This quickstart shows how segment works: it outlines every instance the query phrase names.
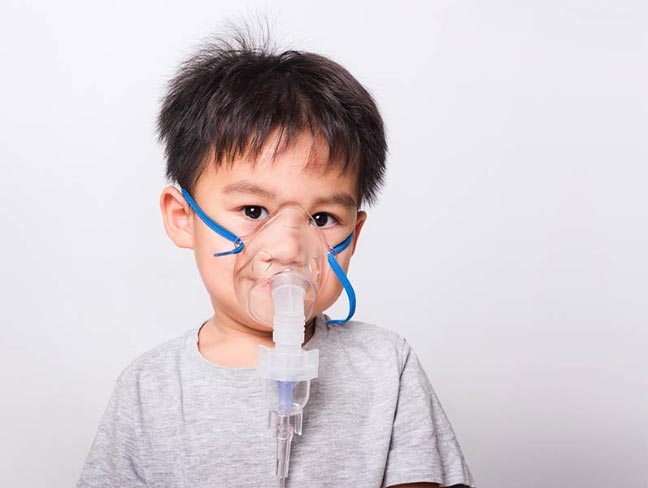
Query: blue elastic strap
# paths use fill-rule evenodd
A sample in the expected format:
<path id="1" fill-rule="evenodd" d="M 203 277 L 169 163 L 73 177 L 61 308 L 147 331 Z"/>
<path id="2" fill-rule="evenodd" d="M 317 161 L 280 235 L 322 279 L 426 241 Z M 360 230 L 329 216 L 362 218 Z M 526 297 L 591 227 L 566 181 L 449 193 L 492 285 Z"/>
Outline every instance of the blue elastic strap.
<path id="1" fill-rule="evenodd" d="M 354 233 L 352 232 L 344 241 L 330 250 L 327 256 L 328 263 L 343 286 L 348 297 L 349 305 L 349 312 L 346 318 L 342 320 L 330 320 L 326 321 L 326 325 L 340 325 L 349 321 L 355 313 L 356 305 L 356 297 L 355 292 L 348 278 L 334 256 L 347 248 L 352 241 Z"/>
<path id="2" fill-rule="evenodd" d="M 231 241 L 235 244 L 235 248 L 231 250 L 214 254 L 215 257 L 240 253 L 244 247 L 243 241 L 236 235 L 227 229 L 218 224 L 205 214 L 189 193 L 184 188 L 180 188 L 183 196 L 193 210 L 206 225 L 215 232 L 225 238 Z"/>

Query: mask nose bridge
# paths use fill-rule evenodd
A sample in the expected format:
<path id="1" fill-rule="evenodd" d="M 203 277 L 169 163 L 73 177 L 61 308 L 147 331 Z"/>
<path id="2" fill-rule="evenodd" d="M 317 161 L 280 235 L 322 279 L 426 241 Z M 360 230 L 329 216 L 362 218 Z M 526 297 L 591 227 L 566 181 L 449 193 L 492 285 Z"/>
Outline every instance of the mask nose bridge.
<path id="1" fill-rule="evenodd" d="M 307 226 L 311 223 L 312 217 L 304 208 L 296 204 L 289 204 L 280 208 L 271 220 L 271 221 L 275 221 L 290 229 L 298 229 L 302 226 L 306 225 Z M 267 225 L 271 225 L 270 221 Z"/>
<path id="2" fill-rule="evenodd" d="M 263 260 L 265 266 L 279 265 L 284 267 L 303 266 L 311 257 L 303 255 L 309 252 L 312 245 L 310 241 L 313 237 L 308 234 L 318 231 L 311 225 L 313 217 L 300 206 L 295 204 L 289 204 L 279 209 L 275 215 L 270 218 L 266 224 L 259 228 L 254 240 L 257 241 L 258 251 L 257 258 Z"/>

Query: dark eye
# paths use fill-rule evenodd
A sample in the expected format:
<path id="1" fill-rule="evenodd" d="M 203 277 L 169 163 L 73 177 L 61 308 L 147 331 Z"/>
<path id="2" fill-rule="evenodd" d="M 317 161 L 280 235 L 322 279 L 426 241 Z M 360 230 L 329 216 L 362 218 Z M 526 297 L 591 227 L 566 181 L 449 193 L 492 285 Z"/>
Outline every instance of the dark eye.
<path id="1" fill-rule="evenodd" d="M 251 219 L 257 220 L 258 219 L 267 217 L 268 211 L 264 207 L 258 206 L 244 206 L 242 210 L 244 211 L 245 216 Z"/>
<path id="2" fill-rule="evenodd" d="M 337 219 L 330 214 L 323 212 L 313 215 L 313 220 L 318 227 L 328 227 L 333 225 L 337 223 Z"/>

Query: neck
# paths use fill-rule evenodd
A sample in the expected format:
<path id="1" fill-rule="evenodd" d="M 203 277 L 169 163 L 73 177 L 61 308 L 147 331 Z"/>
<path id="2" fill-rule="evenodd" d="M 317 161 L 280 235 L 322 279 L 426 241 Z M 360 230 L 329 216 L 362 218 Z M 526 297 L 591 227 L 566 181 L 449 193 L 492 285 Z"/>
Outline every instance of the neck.
<path id="1" fill-rule="evenodd" d="M 267 331 L 255 329 L 241 324 L 221 320 L 216 313 L 200 329 L 198 336 L 198 347 L 201 354 L 209 361 L 222 366 L 237 368 L 248 368 L 255 367 L 257 362 L 257 345 L 264 345 L 273 349 L 272 330 Z M 315 317 L 306 324 L 305 337 L 302 347 L 313 337 L 315 328 Z"/>

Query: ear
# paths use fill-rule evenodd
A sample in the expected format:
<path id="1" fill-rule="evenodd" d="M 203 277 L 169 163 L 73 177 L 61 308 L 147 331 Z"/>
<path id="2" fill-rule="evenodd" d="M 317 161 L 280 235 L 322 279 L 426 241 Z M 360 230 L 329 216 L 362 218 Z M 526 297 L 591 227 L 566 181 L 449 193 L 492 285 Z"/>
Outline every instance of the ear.
<path id="1" fill-rule="evenodd" d="M 194 233 L 192 216 L 193 212 L 179 190 L 171 185 L 163 189 L 160 199 L 160 205 L 164 226 L 167 234 L 176 245 L 181 248 L 193 249 L 193 237 Z"/>
<path id="2" fill-rule="evenodd" d="M 362 211 L 358 211 L 357 218 L 354 230 L 354 234 L 352 244 L 352 255 L 355 251 L 356 247 L 359 236 L 362 229 L 366 220 L 367 216 L 366 212 Z"/>

